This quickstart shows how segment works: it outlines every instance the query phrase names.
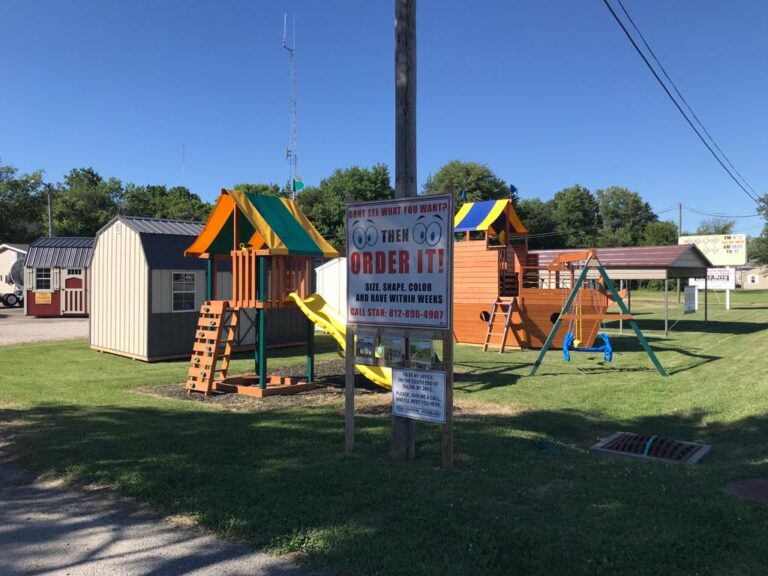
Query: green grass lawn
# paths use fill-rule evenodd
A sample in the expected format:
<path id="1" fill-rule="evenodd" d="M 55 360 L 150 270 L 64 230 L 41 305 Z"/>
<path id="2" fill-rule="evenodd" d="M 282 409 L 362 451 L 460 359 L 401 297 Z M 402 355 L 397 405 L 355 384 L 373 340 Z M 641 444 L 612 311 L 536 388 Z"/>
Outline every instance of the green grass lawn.
<path id="1" fill-rule="evenodd" d="M 191 516 L 215 531 L 279 553 L 296 553 L 302 563 L 350 574 L 648 574 L 768 574 L 768 506 L 740 501 L 723 493 L 723 484 L 733 478 L 768 476 L 768 292 L 736 292 L 729 313 L 711 297 L 709 323 L 704 327 L 701 312 L 681 319 L 665 339 L 659 293 L 633 293 L 633 311 L 670 376 L 661 379 L 627 327 L 623 336 L 612 329 L 616 360 L 605 366 L 599 354 L 575 354 L 568 365 L 557 350 L 549 353 L 535 378 L 527 377 L 536 351 L 482 352 L 478 347 L 456 347 L 456 399 L 500 409 L 458 418 L 455 425 L 456 469 L 451 474 L 439 470 L 440 428 L 419 423 L 416 462 L 396 462 L 388 458 L 390 419 L 378 413 L 357 416 L 357 456 L 344 456 L 342 401 L 253 412 L 224 410 L 204 403 L 162 398 L 136 393 L 136 387 L 183 381 L 187 363 L 145 364 L 90 351 L 84 341 L 31 344 L 0 348 L 0 405 L 4 430 L 14 432 L 13 449 L 25 466 L 41 474 L 114 485 L 165 513 Z M 713 450 L 698 467 L 606 459 L 588 454 L 588 447 L 599 438 L 619 430 L 651 433 L 713 444 Z M 301 350 L 285 350 L 272 366 L 302 362 Z M 332 343 L 321 337 L 319 359 L 336 357 Z M 234 371 L 250 370 L 250 360 L 235 361 Z M 672 323 L 682 316 L 673 294 Z M 558 450 L 540 450 L 542 442 Z"/>

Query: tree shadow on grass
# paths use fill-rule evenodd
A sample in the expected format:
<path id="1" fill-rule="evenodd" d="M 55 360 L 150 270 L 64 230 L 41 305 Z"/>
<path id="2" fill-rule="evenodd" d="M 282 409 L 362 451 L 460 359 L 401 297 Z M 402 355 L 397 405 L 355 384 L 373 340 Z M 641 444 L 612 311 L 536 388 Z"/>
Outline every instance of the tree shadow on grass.
<path id="1" fill-rule="evenodd" d="M 727 321 L 710 320 L 706 322 L 702 320 L 680 320 L 676 322 L 672 330 L 676 332 L 697 332 L 707 334 L 750 334 L 761 331 L 766 329 L 764 323 L 759 322 Z M 664 332 L 664 319 L 652 318 L 654 319 L 640 319 L 636 322 L 642 331 L 653 331 Z M 670 319 L 669 325 L 672 326 L 674 320 Z"/>
<path id="2" fill-rule="evenodd" d="M 722 494 L 719 487 L 727 478 L 768 472 L 764 462 L 768 416 L 750 417 L 727 424 L 704 412 L 662 414 L 617 420 L 598 413 L 574 410 L 534 410 L 512 415 L 482 414 L 456 420 L 457 471 L 449 475 L 439 470 L 440 438 L 438 427 L 419 424 L 417 462 L 398 462 L 389 460 L 389 419 L 385 416 L 357 417 L 357 456 L 344 457 L 342 405 L 244 413 L 190 409 L 180 403 L 172 408 L 47 405 L 32 409 L 0 412 L 0 423 L 15 430 L 14 450 L 32 470 L 70 476 L 80 481 L 113 484 L 166 514 L 190 515 L 220 533 L 283 552 L 299 552 L 305 564 L 359 574 L 595 574 L 596 561 L 604 574 L 725 573 L 735 564 L 749 573 L 765 573 L 768 550 L 763 535 L 768 522 L 768 510 L 739 504 Z M 587 449 L 596 439 L 619 430 L 650 433 L 715 444 L 713 454 L 699 467 L 616 461 L 589 456 Z M 560 448 L 559 454 L 545 453 L 532 442 L 537 438 Z M 19 527 L 18 539 L 28 537 Z"/>

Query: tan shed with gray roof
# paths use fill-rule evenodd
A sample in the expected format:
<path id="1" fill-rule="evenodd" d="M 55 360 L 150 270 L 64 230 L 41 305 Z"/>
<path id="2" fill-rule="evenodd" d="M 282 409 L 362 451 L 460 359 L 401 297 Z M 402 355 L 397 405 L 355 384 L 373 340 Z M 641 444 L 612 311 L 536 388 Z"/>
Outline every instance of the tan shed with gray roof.
<path id="1" fill-rule="evenodd" d="M 207 266 L 205 260 L 184 257 L 184 250 L 192 243 L 203 228 L 202 223 L 127 216 L 118 216 L 97 233 L 91 262 L 90 345 L 92 349 L 146 361 L 186 358 L 191 354 L 198 311 L 207 294 Z M 268 346 L 283 345 L 303 342 L 306 337 L 306 325 L 300 311 L 287 307 L 271 315 L 267 326 Z M 239 333 L 236 344 L 240 350 L 253 349 L 255 336 L 253 325 L 254 311 L 246 310 L 241 313 Z M 219 265 L 216 275 L 216 294 L 229 294 L 231 290 L 231 271 Z"/>

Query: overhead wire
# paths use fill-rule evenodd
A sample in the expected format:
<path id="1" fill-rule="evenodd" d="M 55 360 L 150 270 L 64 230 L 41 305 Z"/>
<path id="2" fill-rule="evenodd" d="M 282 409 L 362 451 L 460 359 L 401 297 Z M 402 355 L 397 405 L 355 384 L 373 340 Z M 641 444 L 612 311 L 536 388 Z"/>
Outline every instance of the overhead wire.
<path id="1" fill-rule="evenodd" d="M 742 184 L 725 164 L 685 112 L 654 68 L 616 12 L 614 10 L 608 0 L 603 0 L 603 2 L 608 9 L 648 68 L 656 79 L 674 105 L 711 154 L 731 178 L 744 192 L 748 197 L 758 205 L 762 205 L 763 201 L 752 193 Z"/>
<path id="2" fill-rule="evenodd" d="M 709 139 L 728 164 L 739 177 L 744 184 L 757 196 L 759 195 L 742 174 L 736 168 L 711 135 L 682 94 L 651 47 L 625 7 L 622 0 L 616 0 L 629 21 L 663 74 L 688 110 Z"/>
<path id="3" fill-rule="evenodd" d="M 700 215 L 714 217 L 733 219 L 760 217 L 764 215 L 760 213 L 747 214 L 743 215 L 737 215 L 721 213 L 715 213 L 704 211 L 685 205 L 683 205 L 683 208 L 688 211 Z"/>

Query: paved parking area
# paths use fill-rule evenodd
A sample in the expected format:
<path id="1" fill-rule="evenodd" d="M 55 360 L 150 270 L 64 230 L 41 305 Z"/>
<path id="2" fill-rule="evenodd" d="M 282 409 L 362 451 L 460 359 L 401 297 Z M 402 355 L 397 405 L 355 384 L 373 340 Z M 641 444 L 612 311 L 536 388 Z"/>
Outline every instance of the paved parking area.
<path id="1" fill-rule="evenodd" d="M 0 346 L 4 345 L 36 341 L 87 338 L 89 329 L 88 318 L 38 318 L 25 316 L 23 308 L 7 308 L 0 306 Z"/>

